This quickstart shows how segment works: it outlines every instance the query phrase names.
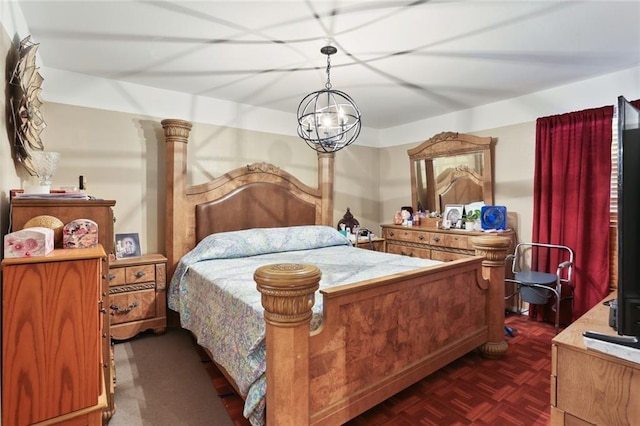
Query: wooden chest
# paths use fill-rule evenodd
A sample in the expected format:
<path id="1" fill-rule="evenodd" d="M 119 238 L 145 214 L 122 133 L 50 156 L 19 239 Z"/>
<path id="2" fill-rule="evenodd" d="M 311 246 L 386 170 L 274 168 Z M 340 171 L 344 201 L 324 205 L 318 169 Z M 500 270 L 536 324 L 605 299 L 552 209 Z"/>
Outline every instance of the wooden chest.
<path id="1" fill-rule="evenodd" d="M 102 246 L 85 249 L 59 249 L 46 256 L 3 259 L 2 264 L 3 279 L 2 288 L 2 388 L 2 423 L 6 425 L 49 424 L 98 426 L 102 424 L 102 412 L 107 406 L 106 390 L 103 375 L 102 335 L 106 325 L 102 320 L 103 299 L 101 289 L 103 268 L 106 264 L 106 256 Z"/>
<path id="2" fill-rule="evenodd" d="M 76 219 L 90 219 L 98 225 L 98 242 L 107 253 L 105 271 L 107 270 L 109 261 L 114 252 L 114 225 L 115 219 L 113 209 L 117 201 L 96 199 L 86 200 L 57 198 L 49 199 L 11 198 L 11 231 L 22 230 L 26 223 L 34 217 L 42 215 L 49 215 L 59 219 L 64 225 Z M 103 361 L 103 373 L 108 406 L 103 413 L 103 421 L 109 421 L 115 410 L 114 385 L 115 376 L 108 314 L 106 309 L 102 309 L 102 320 L 104 327 L 102 335 Z M 101 292 L 105 307 L 109 306 L 108 281 L 103 273 Z"/>

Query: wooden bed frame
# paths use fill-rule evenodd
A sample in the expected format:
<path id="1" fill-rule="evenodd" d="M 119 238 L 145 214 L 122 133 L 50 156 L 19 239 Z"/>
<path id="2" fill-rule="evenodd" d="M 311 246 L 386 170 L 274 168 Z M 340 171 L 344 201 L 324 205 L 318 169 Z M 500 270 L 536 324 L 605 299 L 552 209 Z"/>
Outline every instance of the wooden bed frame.
<path id="1" fill-rule="evenodd" d="M 313 296 L 322 274 L 313 265 L 281 264 L 259 268 L 254 275 L 265 310 L 267 354 L 267 425 L 342 424 L 465 354 L 477 348 L 488 357 L 499 357 L 506 353 L 507 344 L 504 338 L 504 266 L 509 239 L 486 235 L 475 240 L 477 257 L 320 291 L 324 299 L 324 323 L 317 331 L 309 332 Z M 169 270 L 172 274 L 179 259 L 208 233 L 256 227 L 281 226 L 303 224 L 323 224 L 332 226 L 333 198 L 333 154 L 319 154 L 318 188 L 310 188 L 286 172 L 272 165 L 262 163 L 239 168 L 206 184 L 188 186 L 186 182 L 186 150 L 191 123 L 169 119 L 162 121 L 166 139 L 167 182 L 166 247 Z"/>

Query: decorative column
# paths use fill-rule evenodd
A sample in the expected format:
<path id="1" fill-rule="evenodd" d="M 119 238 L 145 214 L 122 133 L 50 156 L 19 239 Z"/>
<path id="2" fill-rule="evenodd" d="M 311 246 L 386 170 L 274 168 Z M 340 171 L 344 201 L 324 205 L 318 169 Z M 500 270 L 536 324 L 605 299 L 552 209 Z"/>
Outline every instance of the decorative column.
<path id="1" fill-rule="evenodd" d="M 168 277 L 172 276 L 179 259 L 186 251 L 186 244 L 184 233 L 186 227 L 184 211 L 184 206 L 187 182 L 186 181 L 186 156 L 188 139 L 192 124 L 186 121 L 178 119 L 164 119 L 161 123 L 165 133 L 166 147 L 166 204 L 165 221 L 166 225 L 165 248 L 168 261 L 167 268 Z M 180 247 L 182 252 L 176 253 L 173 247 Z"/>
<path id="2" fill-rule="evenodd" d="M 315 291 L 318 290 L 321 273 L 317 267 L 309 265 L 290 263 L 266 265 L 257 269 L 253 275 L 258 289 L 262 294 L 262 304 L 265 310 L 264 315 L 266 324 L 267 406 L 267 425 L 298 426 L 308 424 L 310 413 L 309 388 L 309 344 L 310 332 L 309 328 Z"/>
<path id="3" fill-rule="evenodd" d="M 510 241 L 508 238 L 496 236 L 484 236 L 480 237 L 472 238 L 472 242 L 476 251 L 476 256 L 484 256 L 483 267 L 483 277 L 489 281 L 489 289 L 487 309 L 487 316 L 489 329 L 488 341 L 479 348 L 483 355 L 488 358 L 501 358 L 507 351 L 508 345 L 504 337 L 505 331 L 504 327 L 505 313 L 505 262 Z"/>
<path id="4" fill-rule="evenodd" d="M 318 184 L 322 194 L 322 215 L 321 224 L 333 227 L 334 190 L 334 166 L 335 152 L 325 153 L 318 152 Z"/>

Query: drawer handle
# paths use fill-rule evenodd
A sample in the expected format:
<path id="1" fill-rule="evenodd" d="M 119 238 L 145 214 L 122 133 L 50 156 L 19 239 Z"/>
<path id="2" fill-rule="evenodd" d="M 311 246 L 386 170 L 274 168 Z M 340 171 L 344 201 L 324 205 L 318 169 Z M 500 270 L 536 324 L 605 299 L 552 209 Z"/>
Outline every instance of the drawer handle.
<path id="1" fill-rule="evenodd" d="M 422 241 L 423 240 L 425 239 L 424 235 L 419 235 L 418 239 Z"/>
<path id="2" fill-rule="evenodd" d="M 436 242 L 436 243 L 440 241 L 440 238 L 438 237 L 434 237 L 434 242 Z"/>
<path id="3" fill-rule="evenodd" d="M 110 281 L 116 278 L 116 275 L 114 274 L 109 274 L 109 281 Z"/>
<path id="4" fill-rule="evenodd" d="M 141 278 L 145 276 L 145 272 L 143 271 L 138 271 L 138 273 L 137 271 L 135 275 L 136 277 L 137 278 Z"/>
<path id="5" fill-rule="evenodd" d="M 119 305 L 111 305 L 110 308 L 113 311 L 112 314 L 113 315 L 117 313 L 119 314 L 122 313 L 128 313 L 136 307 L 138 306 L 138 303 L 134 301 L 126 308 L 120 308 Z"/>
<path id="6" fill-rule="evenodd" d="M 393 231 L 389 231 L 389 236 L 393 237 L 395 234 Z"/>

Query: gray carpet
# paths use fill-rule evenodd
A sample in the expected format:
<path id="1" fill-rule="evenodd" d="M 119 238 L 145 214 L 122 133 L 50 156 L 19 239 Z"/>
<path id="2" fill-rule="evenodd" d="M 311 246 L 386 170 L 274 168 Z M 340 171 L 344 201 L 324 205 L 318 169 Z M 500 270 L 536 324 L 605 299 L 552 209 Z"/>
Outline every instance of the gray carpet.
<path id="1" fill-rule="evenodd" d="M 116 343 L 114 349 L 117 381 L 115 393 L 116 412 L 108 424 L 112 426 L 234 426 L 227 413 L 195 349 L 190 335 L 183 330 L 172 328 L 159 337 L 152 333 L 143 333 L 129 340 Z"/>

